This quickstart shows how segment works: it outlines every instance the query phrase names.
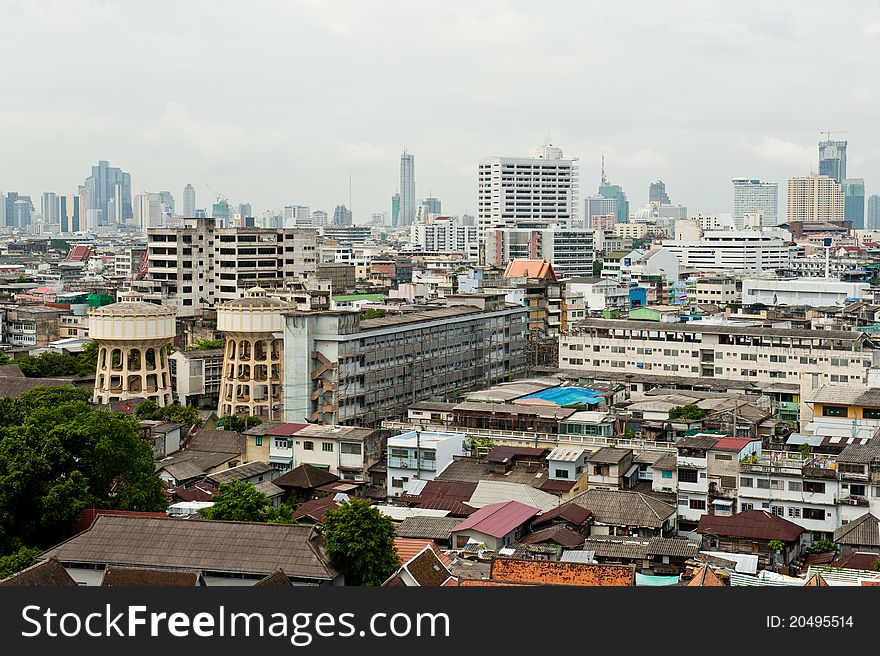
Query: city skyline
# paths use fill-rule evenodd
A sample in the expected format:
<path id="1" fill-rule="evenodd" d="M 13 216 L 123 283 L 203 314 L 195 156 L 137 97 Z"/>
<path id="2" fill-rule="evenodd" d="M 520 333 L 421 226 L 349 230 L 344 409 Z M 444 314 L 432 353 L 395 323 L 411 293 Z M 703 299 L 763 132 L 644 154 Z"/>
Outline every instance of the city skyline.
<path id="1" fill-rule="evenodd" d="M 610 178 L 625 190 L 634 208 L 646 203 L 649 183 L 660 178 L 692 212 L 731 212 L 729 180 L 737 176 L 780 182 L 818 168 L 817 143 L 826 129 L 847 131 L 849 174 L 866 179 L 866 194 L 876 193 L 880 170 L 880 138 L 869 130 L 878 87 L 846 62 L 870 56 L 880 37 L 880 12 L 870 5 L 835 18 L 851 36 L 846 57 L 832 53 L 807 67 L 799 66 L 826 29 L 825 7 L 816 3 L 752 4 L 749 9 L 700 6 L 601 8 L 571 6 L 555 19 L 522 3 L 446 4 L 441 10 L 392 3 L 368 8 L 349 3 L 239 7 L 213 3 L 205 22 L 206 4 L 174 5 L 175 21 L 166 21 L 169 4 L 62 3 L 52 12 L 11 1 L 7 18 L 19 27 L 0 47 L 7 59 L 23 47 L 18 34 L 52 34 L 51 46 L 23 61 L 19 84 L 0 106 L 0 148 L 21 155 L 0 161 L 0 188 L 40 198 L 43 192 L 72 193 L 94 163 L 104 158 L 132 174 L 132 194 L 193 184 L 204 208 L 216 191 L 231 200 L 252 202 L 256 213 L 298 202 L 329 210 L 348 199 L 348 171 L 352 173 L 355 221 L 365 222 L 374 211 L 386 211 L 399 179 L 399 153 L 404 146 L 419 158 L 417 200 L 432 190 L 449 214 L 475 213 L 477 163 L 482 156 L 523 156 L 548 139 L 580 159 L 582 197 L 598 185 L 600 156 L 604 153 Z M 76 73 L 121 39 L 136 43 L 158 37 L 150 56 L 124 54 L 104 63 L 118 93 L 87 93 Z M 377 41 L 369 37 L 391 26 L 398 32 L 420 25 L 428 34 L 462 33 L 462 45 L 438 58 L 441 39 L 410 49 L 397 40 Z M 264 35 L 248 50 L 202 51 L 193 44 L 227 29 Z M 503 66 L 487 54 L 519 35 L 550 44 L 541 58 L 510 54 Z M 400 81 L 431 65 L 438 82 L 430 103 L 422 102 Z M 511 107 L 507 100 L 522 83 L 502 73 L 518 66 L 540 75 L 528 100 Z M 297 88 L 322 88 L 314 103 L 289 103 L 280 73 L 298 78 Z M 218 91 L 239 77 L 247 77 L 252 89 L 243 103 L 223 102 Z M 617 103 L 590 103 L 589 86 L 598 79 L 610 85 Z M 109 40 L 74 48 L 72 40 L 89 24 Z M 405 72 L 369 85 L 359 82 L 394 61 Z M 607 56 L 609 46 L 633 31 L 642 35 L 628 52 Z M 826 75 L 835 79 L 835 94 L 813 92 L 805 80 Z M 589 43 L 571 37 L 587 19 L 600 27 Z M 562 106 L 544 102 L 550 88 L 573 89 Z M 642 29 L 661 14 L 671 30 L 661 34 Z M 741 55 L 755 48 L 762 52 L 761 62 L 744 66 Z M 51 91 L 37 82 L 50 76 L 63 81 Z M 304 65 L 301 49 L 326 54 Z M 285 50 L 292 24 L 298 48 Z M 662 90 L 652 78 L 656 69 L 664 70 Z M 688 81 L 712 68 L 700 87 Z M 65 96 L 64 108 L 50 101 L 48 94 Z M 52 157 L 22 156 L 51 150 Z M 730 97 L 730 87 L 749 91 Z"/>

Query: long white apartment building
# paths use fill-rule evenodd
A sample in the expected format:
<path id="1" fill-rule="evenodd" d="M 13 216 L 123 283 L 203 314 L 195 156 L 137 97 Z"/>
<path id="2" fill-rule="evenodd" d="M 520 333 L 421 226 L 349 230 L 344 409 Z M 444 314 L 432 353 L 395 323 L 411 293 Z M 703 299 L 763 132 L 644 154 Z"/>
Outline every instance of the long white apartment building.
<path id="1" fill-rule="evenodd" d="M 492 266 L 504 267 L 513 259 L 543 259 L 550 262 L 559 276 L 564 277 L 592 275 L 592 268 L 595 257 L 593 231 L 552 228 L 541 230 L 532 230 L 505 228 L 490 228 L 485 231 L 483 240 L 485 245 L 485 264 Z"/>
<path id="2" fill-rule="evenodd" d="M 152 228 L 147 230 L 148 270 L 144 279 L 133 281 L 133 287 L 144 294 L 146 299 L 177 307 L 178 317 L 193 317 L 220 302 L 240 298 L 246 289 L 255 286 L 271 289 L 280 289 L 303 280 L 317 269 L 317 232 L 309 229 L 279 228 L 219 228 L 213 218 L 188 218 L 182 220 L 182 226 L 173 228 Z"/>
<path id="3" fill-rule="evenodd" d="M 745 214 L 763 214 L 763 221 L 765 225 L 774 226 L 778 224 L 778 183 L 772 182 L 763 182 L 759 179 L 736 178 L 732 179 L 734 191 L 733 210 L 733 220 L 736 227 L 741 229 L 744 225 Z"/>
<path id="4" fill-rule="evenodd" d="M 560 148 L 548 144 L 539 148 L 534 157 L 488 157 L 480 159 L 478 167 L 478 204 L 477 221 L 478 233 L 481 237 L 486 229 L 494 227 L 546 227 L 555 224 L 565 228 L 571 227 L 578 217 L 578 168 L 575 159 L 565 159 Z"/>
<path id="5" fill-rule="evenodd" d="M 728 271 L 739 274 L 756 274 L 766 270 L 786 269 L 789 265 L 790 253 L 790 233 L 778 229 L 758 230 L 728 231 L 703 230 L 689 221 L 678 221 L 676 225 L 676 238 L 662 241 L 662 245 L 677 256 L 682 269 L 710 272 Z"/>
<path id="6" fill-rule="evenodd" d="M 787 190 L 787 222 L 805 221 L 803 222 L 820 221 L 831 222 L 844 220 L 845 196 L 840 184 L 832 177 L 821 175 L 817 176 L 800 176 L 789 179 Z"/>
<path id="7" fill-rule="evenodd" d="M 458 217 L 438 216 L 426 223 L 415 223 L 410 226 L 410 238 L 413 243 L 422 246 L 426 251 L 435 252 L 462 252 L 474 257 L 478 256 L 477 227 L 464 225 Z"/>
<path id="8" fill-rule="evenodd" d="M 814 277 L 799 278 L 795 277 L 775 278 L 745 278 L 742 282 L 742 303 L 746 305 L 758 303 L 775 306 L 780 305 L 801 305 L 813 307 L 840 305 L 848 300 L 861 299 L 870 284 L 861 282 L 852 282 Z"/>
<path id="9" fill-rule="evenodd" d="M 770 384 L 775 382 L 804 383 L 813 387 L 832 382 L 860 383 L 866 381 L 868 368 L 880 363 L 880 351 L 866 334 L 854 331 L 794 329 L 696 321 L 676 323 L 587 318 L 560 337 L 559 364 L 560 369 L 619 372 L 641 372 L 682 377 L 710 378 Z"/>

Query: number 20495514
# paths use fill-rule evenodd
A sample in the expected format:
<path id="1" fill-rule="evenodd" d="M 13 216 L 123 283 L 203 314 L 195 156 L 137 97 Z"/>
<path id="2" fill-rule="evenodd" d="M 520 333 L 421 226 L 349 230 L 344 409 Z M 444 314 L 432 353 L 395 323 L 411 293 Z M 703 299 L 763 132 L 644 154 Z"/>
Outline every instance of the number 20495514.
<path id="1" fill-rule="evenodd" d="M 824 629 L 833 628 L 852 628 L 854 624 L 853 616 L 819 615 L 802 615 L 780 616 L 772 615 L 767 617 L 767 622 L 766 627 L 771 628 L 817 628 Z"/>

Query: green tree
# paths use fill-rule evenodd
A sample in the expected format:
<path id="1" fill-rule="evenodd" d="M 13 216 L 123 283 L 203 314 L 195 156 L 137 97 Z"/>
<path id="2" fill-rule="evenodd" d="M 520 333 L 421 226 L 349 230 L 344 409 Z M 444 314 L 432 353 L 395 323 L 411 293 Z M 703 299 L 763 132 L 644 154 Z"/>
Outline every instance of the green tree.
<path id="1" fill-rule="evenodd" d="M 223 339 L 210 340 L 206 339 L 202 339 L 187 347 L 187 351 L 200 350 L 208 350 L 225 348 L 225 340 Z"/>
<path id="2" fill-rule="evenodd" d="M 470 453 L 471 457 L 477 457 L 481 451 L 490 451 L 495 445 L 494 441 L 489 437 L 466 434 L 464 442 L 466 450 Z"/>
<path id="3" fill-rule="evenodd" d="M 77 357 L 62 353 L 48 351 L 36 356 L 26 356 L 16 361 L 25 376 L 34 378 L 76 376 L 81 373 L 81 364 Z"/>
<path id="4" fill-rule="evenodd" d="M 143 399 L 135 408 L 135 417 L 140 420 L 154 420 L 162 418 L 162 409 L 157 402 L 151 399 Z"/>
<path id="5" fill-rule="evenodd" d="M 811 453 L 811 445 L 804 443 L 799 446 L 798 450 L 801 455 L 804 459 L 808 458 Z"/>
<path id="6" fill-rule="evenodd" d="M 0 366 L 9 365 L 9 364 L 13 364 L 14 361 L 6 354 L 2 352 L 0 352 Z"/>
<path id="7" fill-rule="evenodd" d="M 71 249 L 69 242 L 59 239 L 51 239 L 49 243 L 49 249 L 52 250 L 61 252 L 68 253 Z"/>
<path id="8" fill-rule="evenodd" d="M 243 432 L 253 427 L 263 423 L 262 419 L 252 416 L 240 417 L 232 415 L 227 415 L 217 420 L 217 429 L 222 430 L 228 430 L 238 432 Z"/>
<path id="9" fill-rule="evenodd" d="M 592 276 L 596 277 L 600 276 L 603 268 L 603 262 L 601 258 L 595 258 L 592 264 Z"/>
<path id="10" fill-rule="evenodd" d="M 135 415 L 138 420 L 163 420 L 182 424 L 186 426 L 199 426 L 201 423 L 201 419 L 196 409 L 192 406 L 175 403 L 165 407 L 160 407 L 158 403 L 150 399 L 144 399 L 135 407 Z"/>
<path id="11" fill-rule="evenodd" d="M 278 508 L 274 508 L 271 501 L 251 483 L 237 480 L 221 484 L 218 495 L 214 499 L 214 505 L 201 511 L 203 517 L 210 520 L 243 521 L 270 523 L 292 523 L 292 510 L 284 504 Z"/>
<path id="12" fill-rule="evenodd" d="M 672 408 L 669 412 L 669 419 L 675 419 L 698 420 L 704 418 L 707 412 L 695 404 L 688 404 L 686 405 Z"/>
<path id="13" fill-rule="evenodd" d="M 76 356 L 80 365 L 80 373 L 83 375 L 92 375 L 96 373 L 99 350 L 97 342 L 90 341 L 83 345 L 83 350 Z"/>
<path id="14" fill-rule="evenodd" d="M 327 555 L 344 571 L 347 585 L 378 586 L 396 571 L 400 564 L 394 545 L 395 529 L 392 520 L 366 501 L 352 499 L 341 504 L 340 508 L 326 512 L 321 530 L 325 539 Z"/>
<path id="15" fill-rule="evenodd" d="M 837 551 L 835 543 L 827 538 L 822 538 L 810 544 L 808 551 L 813 554 L 825 553 Z"/>
<path id="16" fill-rule="evenodd" d="M 382 309 L 367 309 L 361 313 L 361 319 L 366 320 L 386 317 L 386 311 Z"/>
<path id="17" fill-rule="evenodd" d="M 34 564 L 41 550 L 36 548 L 22 547 L 14 552 L 4 556 L 0 556 L 0 580 Z"/>
<path id="18" fill-rule="evenodd" d="M 38 388 L 15 399 L 0 399 L 0 554 L 9 554 L 25 546 L 48 547 L 67 537 L 73 524 L 87 507 L 148 511 L 163 510 L 167 505 L 162 481 L 155 472 L 152 449 L 140 436 L 136 420 L 123 415 L 96 410 L 90 405 L 88 391 L 71 387 Z"/>

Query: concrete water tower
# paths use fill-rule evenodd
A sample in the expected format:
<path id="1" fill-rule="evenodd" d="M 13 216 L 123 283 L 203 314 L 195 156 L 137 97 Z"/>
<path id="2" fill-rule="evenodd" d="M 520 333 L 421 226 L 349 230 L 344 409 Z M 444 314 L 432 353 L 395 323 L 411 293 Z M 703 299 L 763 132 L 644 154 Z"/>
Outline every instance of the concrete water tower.
<path id="1" fill-rule="evenodd" d="M 118 302 L 91 309 L 89 315 L 89 335 L 99 346 L 94 395 L 94 402 L 103 404 L 135 398 L 152 399 L 163 407 L 172 403 L 172 392 L 167 350 L 176 334 L 176 311 L 170 307 L 144 302 L 140 293 L 127 291 L 118 294 Z"/>
<path id="2" fill-rule="evenodd" d="M 221 304 L 217 309 L 217 330 L 223 333 L 226 338 L 218 413 L 220 417 L 232 415 L 255 416 L 267 420 L 283 420 L 283 312 L 294 308 L 289 303 L 277 298 L 268 297 L 265 290 L 259 287 L 247 289 L 244 297 Z"/>

